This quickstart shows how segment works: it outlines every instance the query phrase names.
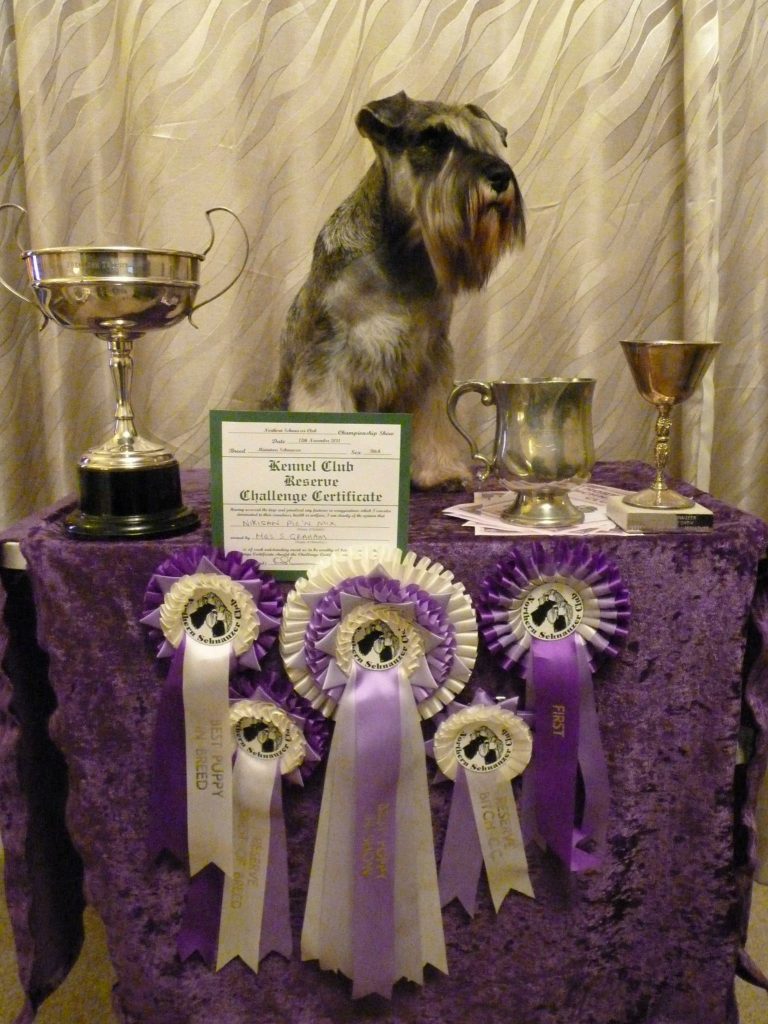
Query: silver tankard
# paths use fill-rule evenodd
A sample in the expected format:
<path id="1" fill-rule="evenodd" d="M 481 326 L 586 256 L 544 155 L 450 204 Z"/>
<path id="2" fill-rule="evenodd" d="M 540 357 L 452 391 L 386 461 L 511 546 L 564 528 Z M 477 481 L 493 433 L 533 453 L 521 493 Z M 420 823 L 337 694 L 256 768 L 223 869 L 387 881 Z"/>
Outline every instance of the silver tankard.
<path id="1" fill-rule="evenodd" d="M 493 472 L 509 490 L 517 492 L 516 500 L 504 514 L 504 519 L 515 524 L 539 528 L 564 527 L 583 522 L 583 512 L 572 505 L 568 491 L 589 479 L 594 462 L 594 447 L 591 416 L 595 379 L 543 377 L 489 382 L 469 381 L 458 384 L 449 395 L 447 410 L 450 421 L 470 446 L 472 458 L 481 464 L 480 478 L 484 480 Z M 484 405 L 496 406 L 496 428 L 492 456 L 483 455 L 457 418 L 457 401 L 470 391 L 479 394 Z"/>

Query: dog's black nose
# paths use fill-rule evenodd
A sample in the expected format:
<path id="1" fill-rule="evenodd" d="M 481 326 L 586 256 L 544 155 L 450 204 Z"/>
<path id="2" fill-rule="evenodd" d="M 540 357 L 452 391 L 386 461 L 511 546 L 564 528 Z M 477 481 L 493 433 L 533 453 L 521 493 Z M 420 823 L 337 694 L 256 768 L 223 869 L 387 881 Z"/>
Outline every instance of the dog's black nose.
<path id="1" fill-rule="evenodd" d="M 513 175 L 510 167 L 503 161 L 499 159 L 495 159 L 488 163 L 484 169 L 484 174 L 487 180 L 495 192 L 499 194 L 505 191 L 509 185 Z"/>

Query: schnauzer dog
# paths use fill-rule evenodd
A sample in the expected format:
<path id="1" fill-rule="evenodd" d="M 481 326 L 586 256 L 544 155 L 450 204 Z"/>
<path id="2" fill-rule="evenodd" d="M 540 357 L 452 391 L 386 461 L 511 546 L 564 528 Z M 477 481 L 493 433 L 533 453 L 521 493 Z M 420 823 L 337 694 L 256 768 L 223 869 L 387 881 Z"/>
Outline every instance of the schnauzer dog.
<path id="1" fill-rule="evenodd" d="M 366 105 L 356 117 L 357 130 L 372 143 L 377 158 L 355 190 L 330 217 L 316 240 L 310 273 L 290 308 L 281 343 L 281 366 L 272 404 L 298 412 L 404 412 L 412 414 L 412 483 L 424 488 L 470 481 L 470 474 L 446 414 L 447 397 L 453 385 L 453 354 L 448 336 L 453 298 L 460 290 L 480 289 L 503 254 L 526 235 L 522 199 L 513 171 L 502 156 L 507 132 L 476 105 L 454 106 L 435 101 L 413 101 L 404 92 Z"/>

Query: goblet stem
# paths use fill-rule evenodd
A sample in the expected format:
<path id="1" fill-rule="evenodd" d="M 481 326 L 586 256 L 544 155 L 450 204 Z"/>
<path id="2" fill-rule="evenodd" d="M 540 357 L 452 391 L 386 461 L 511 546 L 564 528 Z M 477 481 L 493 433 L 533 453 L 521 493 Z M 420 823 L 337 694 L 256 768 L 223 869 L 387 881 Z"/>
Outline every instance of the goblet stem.
<path id="1" fill-rule="evenodd" d="M 655 464 L 656 474 L 651 488 L 659 495 L 665 490 L 664 473 L 669 457 L 670 449 L 669 439 L 671 427 L 671 415 L 672 403 L 659 402 L 656 406 L 657 410 L 657 417 L 655 431 Z"/>
<path id="2" fill-rule="evenodd" d="M 121 329 L 114 329 L 108 337 L 109 353 L 109 365 L 115 391 L 116 401 L 114 431 L 112 442 L 120 451 L 132 451 L 137 434 L 130 398 L 133 372 L 133 361 L 132 356 L 133 338 Z"/>

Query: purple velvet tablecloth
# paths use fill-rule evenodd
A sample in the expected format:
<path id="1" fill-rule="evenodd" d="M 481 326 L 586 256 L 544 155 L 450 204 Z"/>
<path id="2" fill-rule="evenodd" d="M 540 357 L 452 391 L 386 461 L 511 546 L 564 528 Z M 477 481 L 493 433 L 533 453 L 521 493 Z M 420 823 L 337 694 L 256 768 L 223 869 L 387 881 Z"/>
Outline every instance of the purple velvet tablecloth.
<path id="1" fill-rule="evenodd" d="M 14 621 L 12 586 L 0 639 L 9 638 L 0 706 L 0 791 L 9 905 L 19 950 L 21 979 L 30 996 L 28 1014 L 64 976 L 79 942 L 79 856 L 83 863 L 85 895 L 104 919 L 117 982 L 114 1008 L 130 1024 L 337 1024 L 372 1021 L 388 1024 L 441 1024 L 453 1020 L 502 1024 L 735 1024 L 733 981 L 739 967 L 754 848 L 752 821 L 756 784 L 766 765 L 768 683 L 761 643 L 768 619 L 759 568 L 768 543 L 768 525 L 705 496 L 699 498 L 717 513 L 713 531 L 645 536 L 609 535 L 586 541 L 615 562 L 631 593 L 630 633 L 617 657 L 601 666 L 596 677 L 596 698 L 612 793 L 606 862 L 600 871 L 565 878 L 532 848 L 529 855 L 537 901 L 511 893 L 496 917 L 483 879 L 474 920 L 455 903 L 444 910 L 449 975 L 428 970 L 424 987 L 400 983 L 390 1003 L 374 996 L 353 1003 L 348 981 L 298 959 L 298 942 L 324 773 L 319 770 L 304 790 L 285 790 L 295 957 L 290 962 L 272 953 L 255 976 L 237 959 L 215 974 L 197 959 L 181 963 L 174 949 L 188 881 L 172 861 L 150 862 L 146 853 L 151 738 L 165 669 L 139 619 L 144 591 L 154 569 L 173 549 L 209 541 L 207 474 L 185 474 L 185 501 L 202 514 L 202 529 L 170 541 L 78 542 L 63 536 L 58 511 L 25 526 L 22 549 L 28 561 L 42 662 L 24 670 L 13 656 L 24 627 Z M 476 599 L 480 581 L 513 541 L 478 537 L 440 513 L 457 495 L 414 494 L 411 506 L 410 547 L 451 569 Z M 518 679 L 501 673 L 482 645 L 470 690 L 480 685 L 493 694 L 522 692 Z M 442 846 L 451 786 L 431 786 L 436 846 Z M 595 480 L 637 487 L 640 466 L 599 465 Z M 756 726 L 749 763 L 735 772 L 739 732 L 744 721 Z M 41 876 L 39 851 L 51 827 L 61 829 Z M 67 829 L 58 823 L 65 762 L 68 773 Z M 53 746 L 39 754 L 29 736 L 46 744 L 45 720 L 56 699 L 49 725 Z M 26 707 L 20 692 L 35 685 L 37 710 Z M 50 907 L 57 876 L 69 899 Z M 40 806 L 40 794 L 50 794 L 50 822 Z M 29 776 L 30 762 L 43 764 L 42 779 Z"/>

